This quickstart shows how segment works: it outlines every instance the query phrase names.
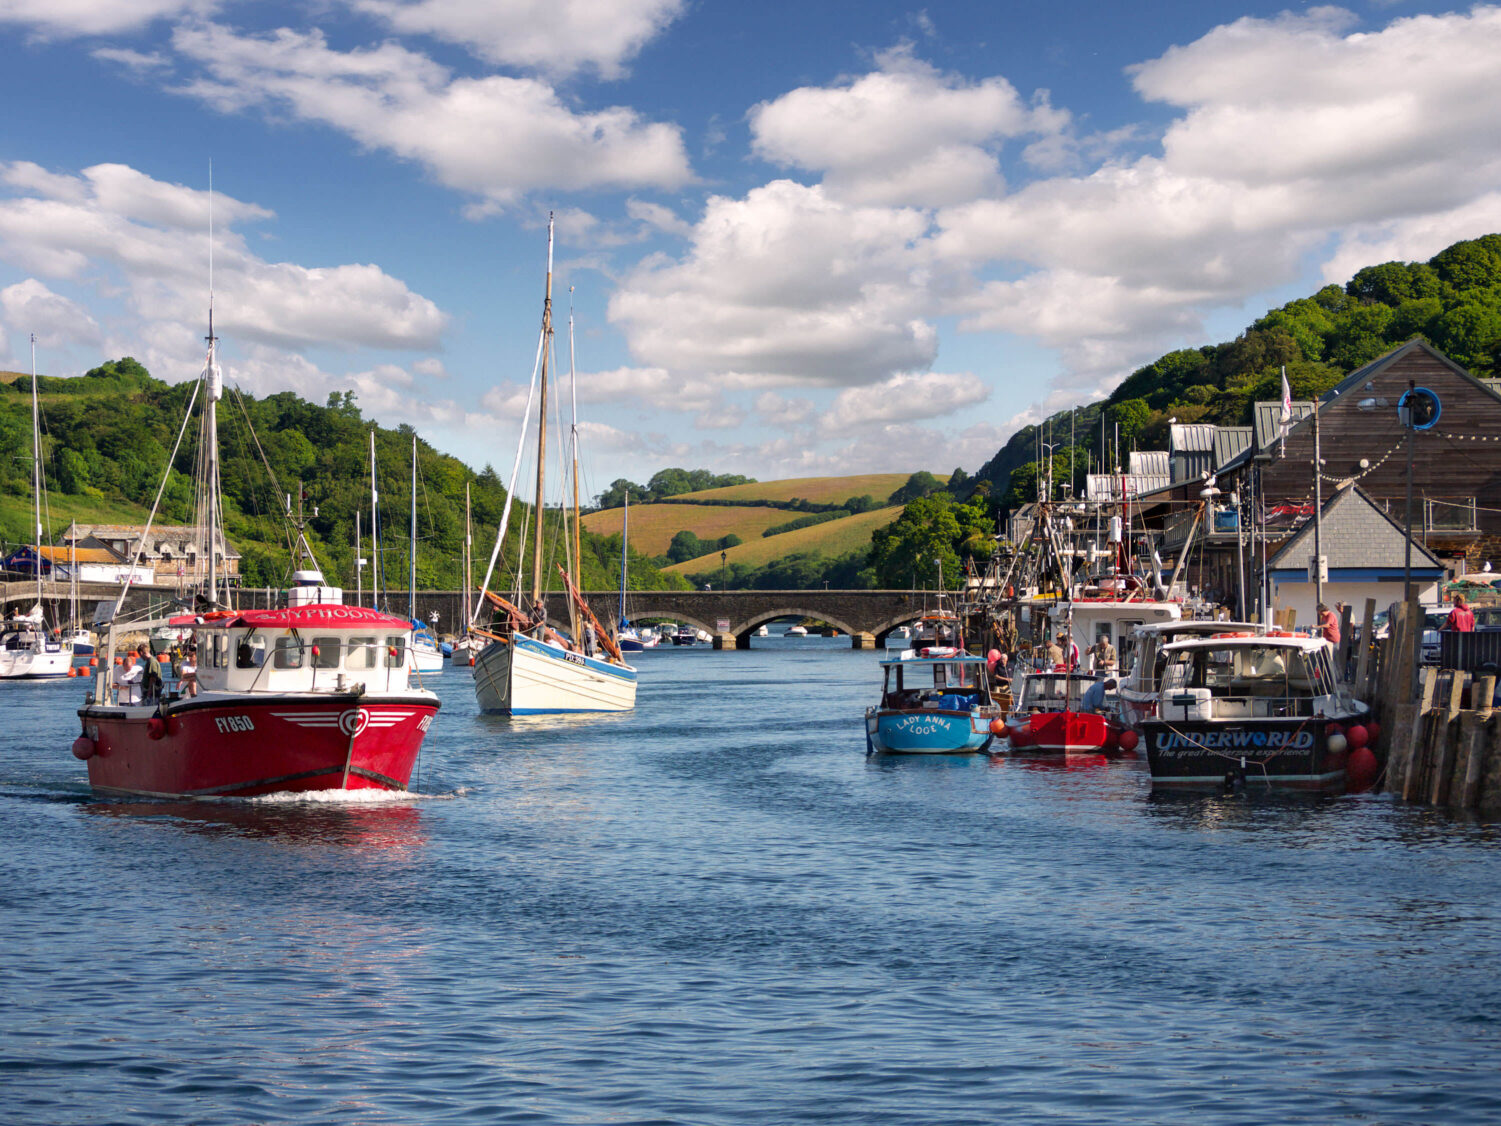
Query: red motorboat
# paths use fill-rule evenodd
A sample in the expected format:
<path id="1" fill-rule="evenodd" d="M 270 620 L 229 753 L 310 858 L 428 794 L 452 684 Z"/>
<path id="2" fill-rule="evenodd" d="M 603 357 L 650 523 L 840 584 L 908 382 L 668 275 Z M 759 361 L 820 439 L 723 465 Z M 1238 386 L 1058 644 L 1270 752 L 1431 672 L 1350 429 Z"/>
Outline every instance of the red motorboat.
<path id="1" fill-rule="evenodd" d="M 1118 749 L 1122 726 L 1116 714 L 1082 709 L 1085 692 L 1104 678 L 1091 674 L 1057 671 L 1029 673 L 1023 676 L 1017 704 L 1005 720 L 1006 735 L 1013 751 L 1027 753 L 1086 754 L 1115 753 Z"/>
<path id="2" fill-rule="evenodd" d="M 326 586 L 317 568 L 293 572 L 294 585 L 276 610 L 236 610 L 236 590 L 223 566 L 228 554 L 222 530 L 216 406 L 223 392 L 210 311 L 207 364 L 193 398 L 203 400 L 197 462 L 197 510 L 205 538 L 193 558 L 206 572 L 202 591 L 193 596 L 202 612 L 170 618 L 170 626 L 191 629 L 193 673 L 164 677 L 144 644 L 113 672 L 111 661 L 129 582 L 115 601 L 98 676 L 80 716 L 82 729 L 72 752 L 87 763 L 91 787 L 105 793 L 194 798 L 243 797 L 282 791 L 406 789 L 424 737 L 438 709 L 437 695 L 409 683 L 415 674 L 412 621 L 372 609 L 342 605 L 342 590 Z M 294 559 L 311 559 L 298 502 Z M 157 513 L 154 505 L 132 556 L 140 553 Z"/>
<path id="3" fill-rule="evenodd" d="M 198 653 L 198 695 L 188 695 L 170 681 L 157 700 L 121 703 L 119 690 L 102 670 L 92 701 L 78 712 L 83 727 L 73 752 L 87 763 L 91 787 L 105 793 L 186 797 L 250 796 L 281 791 L 378 789 L 405 791 L 422 743 L 440 704 L 433 692 L 408 686 L 412 670 L 411 621 L 375 610 L 337 604 L 309 604 L 284 609 L 218 613 L 200 618 L 173 619 L 173 625 L 192 624 Z"/>

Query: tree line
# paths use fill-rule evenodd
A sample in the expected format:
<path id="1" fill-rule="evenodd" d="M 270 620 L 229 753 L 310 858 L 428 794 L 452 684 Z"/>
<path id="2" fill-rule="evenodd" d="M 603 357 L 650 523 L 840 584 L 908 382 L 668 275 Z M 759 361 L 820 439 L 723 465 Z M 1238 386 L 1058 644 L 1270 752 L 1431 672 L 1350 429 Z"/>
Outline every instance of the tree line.
<path id="1" fill-rule="evenodd" d="M 412 426 L 379 427 L 363 417 L 352 391 L 334 392 L 321 407 L 287 391 L 259 398 L 229 388 L 219 406 L 222 491 L 227 538 L 241 555 L 241 582 L 248 586 L 277 586 L 287 581 L 292 557 L 285 510 L 301 501 L 309 542 L 330 580 L 355 588 L 356 512 L 362 521 L 360 554 L 370 560 L 370 435 L 375 436 L 383 587 L 405 589 L 410 568 L 409 517 L 412 501 Z M 77 378 L 38 377 L 37 386 L 44 419 L 43 458 L 51 492 L 48 540 L 55 540 L 75 513 L 83 523 L 141 524 L 162 479 L 194 383 L 171 385 L 155 378 L 135 359 L 127 357 L 102 364 Z M 482 577 L 507 494 L 491 465 L 477 473 L 456 458 L 439 452 L 418 437 L 416 582 L 419 589 L 457 589 L 461 584 L 461 556 L 465 527 L 465 486 L 471 491 L 476 584 Z M 30 542 L 30 520 L 18 500 L 31 492 L 31 379 L 25 376 L 0 386 L 0 496 L 9 498 L 0 521 L 0 536 L 12 542 Z M 183 525 L 193 521 L 193 472 L 197 451 L 197 425 L 190 424 L 168 474 L 157 522 Z M 583 589 L 609 589 L 618 582 L 621 539 L 585 533 L 578 582 Z M 491 589 L 505 589 L 516 570 L 522 528 L 535 529 L 533 507 L 517 500 Z M 662 574 L 650 558 L 632 552 L 630 570 L 633 589 L 673 589 L 685 585 L 677 576 Z M 549 558 L 563 563 L 562 513 L 549 507 L 541 530 Z M 555 590 L 561 582 L 551 566 L 546 581 Z"/>

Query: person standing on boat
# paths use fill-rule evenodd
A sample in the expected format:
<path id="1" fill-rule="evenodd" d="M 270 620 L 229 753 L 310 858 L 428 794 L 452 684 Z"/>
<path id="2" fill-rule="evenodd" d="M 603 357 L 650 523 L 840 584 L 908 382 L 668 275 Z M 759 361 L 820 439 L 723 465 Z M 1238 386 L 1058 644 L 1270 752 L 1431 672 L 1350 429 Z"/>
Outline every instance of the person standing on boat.
<path id="1" fill-rule="evenodd" d="M 116 671 L 114 679 L 120 695 L 119 704 L 123 706 L 139 706 L 142 702 L 144 679 L 150 662 L 149 649 L 146 643 L 142 641 L 125 660 L 124 664 Z"/>
<path id="2" fill-rule="evenodd" d="M 1099 672 L 1113 671 L 1117 668 L 1118 659 L 1117 654 L 1108 634 L 1101 634 L 1090 650 L 1094 671 Z"/>
<path id="3" fill-rule="evenodd" d="M 1058 668 L 1064 661 L 1064 652 L 1056 638 L 1048 642 L 1044 652 L 1046 665 L 1049 670 Z"/>
<path id="4" fill-rule="evenodd" d="M 1454 593 L 1452 601 L 1453 608 L 1441 629 L 1460 632 L 1473 632 L 1475 627 L 1475 620 L 1473 612 L 1468 608 L 1466 601 L 1462 594 Z"/>
<path id="5" fill-rule="evenodd" d="M 1106 699 L 1107 693 L 1114 690 L 1118 684 L 1115 678 L 1094 681 L 1083 695 L 1080 704 L 1080 712 L 1100 714 L 1106 712 Z"/>
<path id="6" fill-rule="evenodd" d="M 196 643 L 189 642 L 181 661 L 179 679 L 179 691 L 181 695 L 189 697 L 197 697 L 199 690 L 196 662 Z"/>
<path id="7" fill-rule="evenodd" d="M 1080 660 L 1080 651 L 1077 643 L 1073 641 L 1070 633 L 1064 632 L 1061 636 L 1059 643 L 1063 652 L 1063 656 L 1068 671 L 1074 671 L 1079 668 Z"/>
<path id="8" fill-rule="evenodd" d="M 1318 603 L 1318 613 L 1320 632 L 1322 637 L 1336 647 L 1339 645 L 1341 637 L 1339 619 L 1331 609 L 1324 603 Z"/>

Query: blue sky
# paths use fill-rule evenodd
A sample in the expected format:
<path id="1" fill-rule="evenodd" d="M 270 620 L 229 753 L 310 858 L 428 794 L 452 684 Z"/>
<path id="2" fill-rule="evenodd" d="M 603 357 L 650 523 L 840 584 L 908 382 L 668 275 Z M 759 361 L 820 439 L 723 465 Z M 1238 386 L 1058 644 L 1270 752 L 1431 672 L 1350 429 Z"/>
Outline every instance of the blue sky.
<path id="1" fill-rule="evenodd" d="M 0 156 L 0 366 L 25 370 L 33 332 L 41 371 L 69 375 L 127 353 L 173 381 L 199 372 L 207 304 L 209 167 L 213 168 L 216 316 L 228 378 L 258 395 L 291 388 L 316 401 L 345 388 L 382 424 L 410 421 L 434 444 L 475 464 L 509 468 L 539 324 L 547 212 L 556 211 L 559 328 L 574 286 L 585 458 L 592 487 L 678 465 L 772 477 L 981 465 L 1022 422 L 1105 395 L 1128 372 L 1168 350 L 1228 338 L 1268 307 L 1379 261 L 1424 259 L 1455 240 L 1501 229 L 1501 8 L 1395 2 L 1332 7 L 1197 3 L 1037 5 L 951 2 L 920 8 L 869 0 L 741 5 L 690 0 L 326 0 L 302 5 L 205 0 L 0 0 L 5 120 Z"/>

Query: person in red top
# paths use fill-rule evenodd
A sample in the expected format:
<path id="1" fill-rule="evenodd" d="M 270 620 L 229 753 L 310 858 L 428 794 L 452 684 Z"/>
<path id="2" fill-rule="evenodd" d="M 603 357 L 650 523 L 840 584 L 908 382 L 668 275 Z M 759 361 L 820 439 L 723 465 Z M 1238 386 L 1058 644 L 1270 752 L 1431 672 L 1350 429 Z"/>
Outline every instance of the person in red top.
<path id="1" fill-rule="evenodd" d="M 1463 632 L 1473 632 L 1475 625 L 1474 613 L 1469 609 L 1463 596 L 1456 592 L 1453 596 L 1453 607 L 1442 629 Z"/>
<path id="2" fill-rule="evenodd" d="M 1319 626 L 1322 637 L 1337 647 L 1340 643 L 1341 638 L 1340 627 L 1340 619 L 1325 603 L 1318 603 Z"/>

